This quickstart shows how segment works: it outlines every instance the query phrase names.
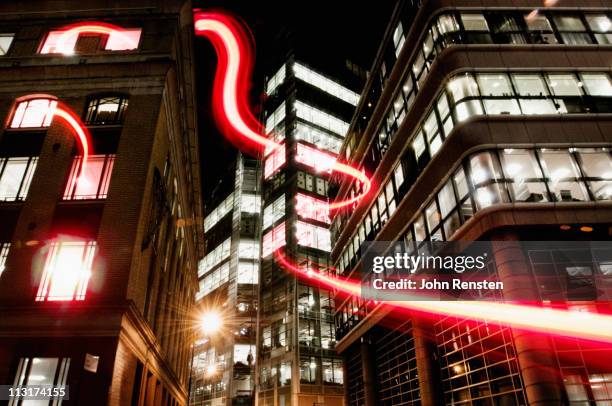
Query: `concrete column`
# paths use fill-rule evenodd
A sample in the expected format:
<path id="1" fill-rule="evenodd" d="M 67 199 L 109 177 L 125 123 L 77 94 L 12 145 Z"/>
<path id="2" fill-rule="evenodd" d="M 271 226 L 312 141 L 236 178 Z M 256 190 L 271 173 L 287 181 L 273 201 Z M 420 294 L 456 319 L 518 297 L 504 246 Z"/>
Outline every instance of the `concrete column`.
<path id="1" fill-rule="evenodd" d="M 418 316 L 413 316 L 413 327 L 412 332 L 414 343 L 416 357 L 419 386 L 421 397 L 421 406 L 434 406 L 442 404 L 441 391 L 438 386 L 439 378 L 437 373 L 438 367 L 434 360 L 434 335 L 431 322 L 424 321 Z"/>
<path id="2" fill-rule="evenodd" d="M 556 362 L 550 337 L 544 334 L 512 329 L 516 352 L 528 403 L 531 406 L 557 406 L 563 403 L 563 391 L 561 382 L 558 376 Z M 510 300 L 514 299 L 523 301 L 528 300 L 535 303 L 539 301 L 536 284 L 517 235 L 512 232 L 497 232 L 492 238 L 492 253 L 495 259 L 500 280 L 504 283 L 504 297 Z"/>
<path id="3" fill-rule="evenodd" d="M 366 338 L 362 338 L 360 345 L 362 368 L 362 374 L 363 378 L 365 406 L 376 406 L 376 375 L 370 352 L 370 345 Z"/>

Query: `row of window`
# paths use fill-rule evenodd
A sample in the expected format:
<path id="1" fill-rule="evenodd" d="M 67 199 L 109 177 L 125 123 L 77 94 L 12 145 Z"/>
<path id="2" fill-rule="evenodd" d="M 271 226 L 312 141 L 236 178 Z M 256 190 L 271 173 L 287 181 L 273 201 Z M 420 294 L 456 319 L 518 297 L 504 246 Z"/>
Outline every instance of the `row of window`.
<path id="1" fill-rule="evenodd" d="M 29 99 L 17 103 L 9 124 L 9 128 L 44 128 L 50 126 L 57 106 L 57 101 L 46 98 L 40 99 Z M 124 96 L 109 96 L 93 98 L 88 101 L 84 116 L 84 122 L 88 125 L 101 125 L 122 124 L 128 104 L 128 98 Z"/>
<path id="2" fill-rule="evenodd" d="M 79 26 L 75 26 L 69 30 L 65 29 L 49 31 L 43 40 L 39 49 L 38 53 L 43 54 L 61 54 L 70 55 L 76 53 L 89 53 L 101 51 L 131 51 L 137 49 L 139 45 L 142 31 L 140 28 L 121 29 L 99 28 L 99 25 L 85 25 Z M 15 38 L 15 33 L 4 33 L 0 35 L 0 57 L 8 54 Z"/>
<path id="3" fill-rule="evenodd" d="M 452 77 L 436 99 L 434 105 L 417 128 L 412 144 L 410 161 L 414 161 L 418 171 L 422 170 L 441 147 L 445 139 L 460 122 L 477 115 L 513 115 L 521 114 L 526 115 L 591 113 L 612 111 L 612 105 L 609 98 L 612 97 L 612 83 L 607 73 L 592 72 L 588 73 L 549 73 L 545 74 L 533 73 L 465 73 Z M 388 133 L 383 127 L 374 145 L 370 160 L 378 162 L 390 144 L 394 133 Z M 349 213 L 345 212 L 335 217 L 333 230 L 340 230 L 348 219 Z M 358 193 L 361 185 L 356 182 L 352 194 Z M 406 112 L 406 107 L 397 102 L 396 106 Z M 405 114 L 401 112 L 397 120 L 402 120 Z M 416 178 L 417 173 L 410 173 L 409 177 Z"/>
<path id="4" fill-rule="evenodd" d="M 217 206 L 205 217 L 204 222 L 204 231 L 206 232 L 211 230 L 214 225 L 215 225 L 230 212 L 232 211 L 234 202 L 234 194 L 232 193 Z"/>
<path id="5" fill-rule="evenodd" d="M 597 12 L 569 12 L 546 11 L 530 12 L 493 10 L 481 13 L 464 11 L 446 12 L 436 17 L 417 43 L 416 50 L 409 63 L 412 68 L 407 71 L 403 86 L 397 93 L 394 104 L 388 108 L 386 123 L 380 131 L 385 131 L 390 138 L 397 129 L 427 77 L 433 63 L 444 49 L 455 44 L 486 44 L 490 43 L 505 44 L 566 44 L 571 45 L 610 44 L 612 37 L 611 19 L 609 13 Z M 404 45 L 405 34 L 401 21 L 395 28 L 392 38 L 396 56 Z M 350 159 L 350 149 L 347 144 L 346 157 Z M 364 110 L 358 116 L 368 117 Z M 356 145 L 357 140 L 350 140 L 350 145 Z"/>
<path id="6" fill-rule="evenodd" d="M 444 241 L 450 239 L 460 226 L 472 217 L 475 212 L 496 204 L 514 202 L 580 202 L 612 199 L 612 156 L 608 148 L 596 148 L 544 149 L 503 149 L 476 153 L 464 160 L 451 177 L 438 191 L 435 197 L 424 205 L 424 210 L 410 223 L 403 239 L 412 247 L 414 242 L 435 241 Z M 353 268 L 359 259 L 361 243 L 366 240 L 373 240 L 378 230 L 374 227 L 371 234 L 358 232 L 357 244 L 348 244 L 340 258 L 340 269 L 343 273 Z"/>
<path id="7" fill-rule="evenodd" d="M 354 92 L 331 79 L 320 74 L 298 62 L 294 62 L 290 67 L 295 77 L 313 86 L 354 106 L 357 105 L 360 97 L 358 93 Z M 271 96 L 275 91 L 284 81 L 286 77 L 286 66 L 284 63 L 279 70 L 266 82 L 266 93 Z"/>

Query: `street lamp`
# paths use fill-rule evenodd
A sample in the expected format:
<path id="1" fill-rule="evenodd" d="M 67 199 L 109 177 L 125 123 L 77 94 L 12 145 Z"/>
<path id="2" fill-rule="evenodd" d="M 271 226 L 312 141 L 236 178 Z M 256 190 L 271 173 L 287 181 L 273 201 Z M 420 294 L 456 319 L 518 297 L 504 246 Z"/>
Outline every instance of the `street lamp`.
<path id="1" fill-rule="evenodd" d="M 222 328 L 223 322 L 222 318 L 219 312 L 214 310 L 209 310 L 201 315 L 200 320 L 200 327 L 203 333 L 209 335 L 217 333 Z"/>

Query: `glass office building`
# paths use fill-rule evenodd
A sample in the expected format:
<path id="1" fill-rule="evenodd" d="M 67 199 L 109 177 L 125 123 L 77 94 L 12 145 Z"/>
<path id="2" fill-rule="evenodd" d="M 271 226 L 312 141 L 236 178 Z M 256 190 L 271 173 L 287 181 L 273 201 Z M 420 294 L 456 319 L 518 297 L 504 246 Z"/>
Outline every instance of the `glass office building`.
<path id="1" fill-rule="evenodd" d="M 331 221 L 328 205 L 329 170 L 335 161 L 349 126 L 349 122 L 360 97 L 350 86 L 323 73 L 291 57 L 271 74 L 266 86 L 266 133 L 282 146 L 265 152 L 262 167 L 262 216 L 261 261 L 258 326 L 257 405 L 343 405 L 344 381 L 342 360 L 335 352 L 334 302 L 329 292 L 316 284 L 305 282 L 278 265 L 276 257 L 280 253 L 301 267 L 327 267 L 331 245 L 329 226 Z"/>
<path id="2" fill-rule="evenodd" d="M 239 155 L 227 170 L 227 174 L 216 187 L 204 220 L 204 236 L 207 247 L 207 255 L 200 261 L 198 269 L 199 290 L 196 295 L 197 307 L 200 313 L 215 312 L 220 315 L 222 322 L 220 330 L 205 334 L 201 331 L 194 344 L 191 374 L 190 405 L 204 406 L 217 405 L 253 405 L 254 369 L 256 353 L 256 328 L 260 242 L 258 238 L 260 227 L 261 195 L 259 190 L 260 176 L 259 161 Z"/>
<path id="3" fill-rule="evenodd" d="M 612 56 L 612 10 L 599 1 L 566 1 L 544 9 L 541 1 L 498 1 L 488 8 L 463 0 L 398 2 L 339 155 L 372 175 L 374 187 L 367 198 L 333 217 L 331 261 L 341 275 L 360 279 L 359 267 L 366 248 L 364 241 L 402 241 L 415 252 L 426 250 L 430 241 L 490 240 L 488 271 L 511 286 L 519 276 L 530 300 L 544 307 L 610 313 L 610 255 L 576 246 L 573 241 L 609 240 L 612 217 L 612 139 L 609 128 L 612 118 L 612 80 L 609 61 Z M 607 362 L 612 354 L 610 345 L 524 331 L 491 321 L 399 314 L 359 297 L 336 299 L 336 348 L 344 360 L 347 405 L 604 405 L 612 403 L 612 369 Z M 339 178 L 338 200 L 360 192 L 360 185 Z M 508 288 L 501 299 L 517 300 L 516 291 Z M 525 240 L 557 241 L 531 246 Z"/>

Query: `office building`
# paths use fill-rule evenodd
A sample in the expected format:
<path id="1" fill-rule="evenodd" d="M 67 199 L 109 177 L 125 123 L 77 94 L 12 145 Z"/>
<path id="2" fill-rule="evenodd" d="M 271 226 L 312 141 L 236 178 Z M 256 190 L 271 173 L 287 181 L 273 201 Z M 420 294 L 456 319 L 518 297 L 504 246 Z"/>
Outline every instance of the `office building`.
<path id="1" fill-rule="evenodd" d="M 426 249 L 429 241 L 492 241 L 489 253 L 491 273 L 506 283 L 503 300 L 519 299 L 572 311 L 610 312 L 610 255 L 591 249 L 577 248 L 573 241 L 610 240 L 612 185 L 611 135 L 612 91 L 610 64 L 612 56 L 612 10 L 607 2 L 592 0 L 552 2 L 545 8 L 540 0 L 480 2 L 457 0 L 425 1 L 419 2 L 399 1 L 339 154 L 371 175 L 374 187 L 367 198 L 338 214 L 332 222 L 332 261 L 342 276 L 360 279 L 359 264 L 369 241 L 403 242 L 414 251 Z M 344 356 L 347 405 L 602 405 L 612 402 L 611 346 L 605 344 L 525 331 L 490 321 L 448 317 L 424 318 L 418 315 L 398 315 L 375 302 L 353 297 L 336 301 L 337 350 Z M 359 185 L 342 178 L 337 200 L 359 192 Z M 529 240 L 558 241 L 533 247 L 524 242 Z"/>
<path id="2" fill-rule="evenodd" d="M 343 405 L 343 379 L 341 358 L 336 355 L 333 316 L 334 304 L 329 292 L 316 284 L 300 280 L 291 272 L 279 265 L 276 255 L 280 254 L 300 267 L 326 267 L 329 263 L 329 253 L 331 249 L 329 226 L 331 220 L 328 205 L 329 170 L 335 161 L 359 97 L 354 89 L 357 82 L 344 64 L 332 73 L 323 73 L 292 55 L 280 67 L 276 66 L 266 83 L 266 131 L 281 147 L 264 152 L 262 177 L 262 252 L 258 317 L 257 405 Z"/>
<path id="3" fill-rule="evenodd" d="M 0 383 L 10 385 L 68 385 L 69 400 L 52 399 L 48 404 L 111 405 L 187 405 L 192 307 L 197 289 L 197 264 L 203 253 L 199 168 L 193 79 L 192 18 L 190 2 L 177 0 L 154 3 L 145 0 L 57 2 L 35 0 L 3 2 L 0 6 L 0 115 L 3 124 L 0 139 L 0 258 Z M 79 132 L 64 123 L 80 119 L 91 134 L 88 152 L 74 139 Z M 42 400 L 14 401 L 8 404 L 43 404 Z"/>
<path id="4" fill-rule="evenodd" d="M 214 314 L 219 316 L 221 324 L 219 331 L 199 332 L 195 343 L 191 382 L 190 405 L 253 405 L 257 306 L 260 246 L 259 236 L 261 203 L 259 161 L 238 154 L 236 159 L 227 169 L 225 177 L 219 181 L 209 202 L 204 221 L 204 236 L 208 253 L 200 262 L 198 271 L 199 281 L 199 290 L 196 296 L 198 312 L 203 315 Z"/>

